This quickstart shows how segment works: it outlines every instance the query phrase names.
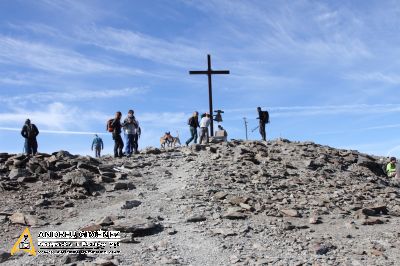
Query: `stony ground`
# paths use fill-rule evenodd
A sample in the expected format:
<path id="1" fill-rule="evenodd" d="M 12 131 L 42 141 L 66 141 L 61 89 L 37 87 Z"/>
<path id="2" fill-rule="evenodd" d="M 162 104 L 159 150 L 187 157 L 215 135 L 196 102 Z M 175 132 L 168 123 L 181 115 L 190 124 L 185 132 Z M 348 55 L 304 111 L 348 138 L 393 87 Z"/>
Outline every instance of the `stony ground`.
<path id="1" fill-rule="evenodd" d="M 171 149 L 166 151 L 150 148 L 131 158 L 116 159 L 105 157 L 99 160 L 71 155 L 67 152 L 59 152 L 51 155 L 41 154 L 32 159 L 22 155 L 0 154 L 0 263 L 7 265 L 155 265 L 175 264 L 190 265 L 400 265 L 400 191 L 398 181 L 385 178 L 381 166 L 385 159 L 347 150 L 339 150 L 310 143 L 302 143 L 279 140 L 268 142 L 234 142 Z M 16 256 L 9 256 L 10 249 L 27 224 L 35 240 L 39 231 L 50 230 L 121 230 L 123 237 L 120 255 L 78 256 L 41 255 L 34 257 L 20 253 Z"/>

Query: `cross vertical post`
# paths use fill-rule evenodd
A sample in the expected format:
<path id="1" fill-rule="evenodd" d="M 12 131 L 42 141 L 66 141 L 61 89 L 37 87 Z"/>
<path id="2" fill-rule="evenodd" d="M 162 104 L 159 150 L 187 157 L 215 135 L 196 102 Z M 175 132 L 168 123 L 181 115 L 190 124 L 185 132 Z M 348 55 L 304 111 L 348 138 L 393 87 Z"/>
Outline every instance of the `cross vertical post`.
<path id="1" fill-rule="evenodd" d="M 211 57 L 208 53 L 207 58 L 207 63 L 208 67 L 206 71 L 189 71 L 189 74 L 206 74 L 208 77 L 209 97 L 209 113 L 211 117 L 211 125 L 210 123 L 211 136 L 214 136 L 213 119 L 213 108 L 212 89 L 212 75 L 215 74 L 230 74 L 230 70 L 212 70 L 211 65 Z"/>
<path id="2" fill-rule="evenodd" d="M 207 73 L 208 79 L 209 97 L 209 113 L 211 118 L 211 122 L 210 126 L 211 136 L 213 136 L 213 131 L 214 133 L 213 126 L 213 110 L 212 93 L 212 89 L 211 72 L 211 58 L 209 54 L 207 55 L 208 69 L 208 75 Z"/>

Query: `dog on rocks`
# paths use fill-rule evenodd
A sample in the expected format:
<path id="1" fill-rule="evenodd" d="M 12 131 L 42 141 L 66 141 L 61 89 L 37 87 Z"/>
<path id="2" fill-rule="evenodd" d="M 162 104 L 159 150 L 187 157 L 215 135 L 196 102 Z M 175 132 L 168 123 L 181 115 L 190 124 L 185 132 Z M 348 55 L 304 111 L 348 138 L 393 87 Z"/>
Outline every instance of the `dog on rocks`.
<path id="1" fill-rule="evenodd" d="M 182 146 L 181 145 L 181 143 L 179 137 L 180 136 L 174 137 L 169 133 L 171 132 L 165 132 L 164 136 L 160 138 L 160 144 L 161 148 L 172 147 L 176 147 L 176 145 Z"/>

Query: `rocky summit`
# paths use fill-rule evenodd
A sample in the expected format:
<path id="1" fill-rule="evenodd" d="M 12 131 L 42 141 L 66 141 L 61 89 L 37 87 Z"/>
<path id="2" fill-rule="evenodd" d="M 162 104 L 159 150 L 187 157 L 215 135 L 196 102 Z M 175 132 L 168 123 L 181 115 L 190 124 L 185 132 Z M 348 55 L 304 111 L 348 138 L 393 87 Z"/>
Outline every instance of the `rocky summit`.
<path id="1" fill-rule="evenodd" d="M 104 157 L 100 159 L 73 155 L 65 151 L 31 157 L 4 153 L 0 154 L 0 264 L 9 265 L 162 265 L 168 264 L 197 265 L 400 265 L 400 196 L 399 183 L 386 177 L 381 166 L 388 159 L 364 154 L 351 150 L 336 149 L 307 142 L 296 142 L 280 139 L 266 142 L 248 141 L 236 141 L 163 150 L 149 148 L 130 158 L 118 158 Z M 120 255 L 39 255 L 35 257 L 21 252 L 14 256 L 9 255 L 12 246 L 27 225 L 35 239 L 39 231 L 118 230 L 122 234 Z"/>

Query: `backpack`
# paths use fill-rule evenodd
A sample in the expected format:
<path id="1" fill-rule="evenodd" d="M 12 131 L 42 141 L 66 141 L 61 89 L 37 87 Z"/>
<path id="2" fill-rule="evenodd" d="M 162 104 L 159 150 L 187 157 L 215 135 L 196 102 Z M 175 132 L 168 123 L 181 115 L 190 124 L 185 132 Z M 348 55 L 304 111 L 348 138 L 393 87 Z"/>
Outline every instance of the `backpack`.
<path id="1" fill-rule="evenodd" d="M 260 116 L 261 121 L 265 121 L 263 122 L 268 123 L 270 122 L 269 118 L 269 114 L 268 111 L 262 111 L 261 114 L 261 118 Z"/>
<path id="2" fill-rule="evenodd" d="M 29 125 L 26 125 L 26 127 L 27 137 L 30 138 L 36 137 L 37 130 L 35 125 L 33 124 Z"/>
<path id="3" fill-rule="evenodd" d="M 190 117 L 188 120 L 187 124 L 190 126 L 192 122 L 192 118 L 194 117 Z"/>
<path id="4" fill-rule="evenodd" d="M 106 126 L 106 130 L 109 132 L 113 132 L 114 130 L 113 124 L 114 120 L 115 119 L 109 119 L 107 122 Z"/>

